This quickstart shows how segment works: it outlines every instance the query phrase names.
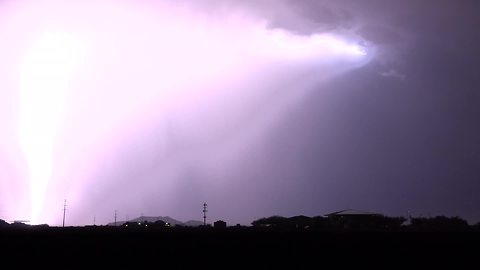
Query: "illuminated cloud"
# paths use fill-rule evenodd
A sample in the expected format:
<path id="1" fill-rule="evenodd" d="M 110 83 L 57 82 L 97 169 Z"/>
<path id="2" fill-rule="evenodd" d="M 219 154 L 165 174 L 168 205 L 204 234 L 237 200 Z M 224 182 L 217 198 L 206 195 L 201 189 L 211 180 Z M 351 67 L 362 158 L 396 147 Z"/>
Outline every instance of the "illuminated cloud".
<path id="1" fill-rule="evenodd" d="M 247 4 L 243 7 L 232 5 L 217 14 L 209 13 L 207 5 L 184 1 L 182 5 L 167 1 L 32 1 L 2 3 L 0 24 L 9 26 L 0 28 L 0 39 L 4 42 L 1 57 L 10 54 L 8 63 L 18 76 L 7 88 L 18 97 L 16 139 L 25 162 L 28 191 L 17 192 L 16 200 L 30 201 L 30 214 L 26 218 L 34 222 L 59 223 L 58 207 L 65 198 L 70 204 L 72 222 L 85 223 L 92 211 L 106 212 L 117 208 L 133 212 L 148 209 L 174 212 L 175 197 L 196 195 L 176 193 L 179 178 L 193 166 L 214 174 L 230 168 L 264 132 L 270 125 L 287 112 L 290 105 L 328 79 L 367 64 L 373 58 L 375 48 L 353 32 L 335 31 L 321 27 L 308 28 L 286 27 L 285 22 L 255 11 L 257 6 Z M 283 3 L 278 12 L 285 17 L 287 4 Z M 160 209 L 151 205 L 162 197 Z M 205 182 L 208 186 L 224 185 L 216 182 Z M 293 22 L 299 14 L 291 14 Z"/>

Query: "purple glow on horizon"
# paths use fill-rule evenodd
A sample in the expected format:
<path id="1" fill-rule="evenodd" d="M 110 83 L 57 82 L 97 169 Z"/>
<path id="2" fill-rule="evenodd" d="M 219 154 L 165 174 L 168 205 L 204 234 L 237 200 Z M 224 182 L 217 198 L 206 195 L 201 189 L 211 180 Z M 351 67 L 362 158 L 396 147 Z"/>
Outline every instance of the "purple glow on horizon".
<path id="1" fill-rule="evenodd" d="M 285 29 L 269 27 L 267 19 L 244 8 L 212 14 L 207 11 L 209 6 L 181 4 L 165 1 L 51 1 L 9 1 L 0 3 L 0 39 L 2 43 L 0 70 L 7 72 L 0 79 L 0 104 L 4 109 L 0 136 L 5 145 L 0 145 L 8 155 L 10 174 L 1 177 L 1 207 L 8 210 L 7 219 L 29 219 L 33 223 L 59 224 L 62 201 L 68 199 L 70 224 L 88 224 L 95 212 L 99 223 L 110 221 L 114 208 L 133 215 L 148 211 L 175 217 L 173 197 L 192 195 L 176 193 L 176 179 L 185 172 L 185 165 L 203 168 L 214 176 L 234 167 L 237 158 L 246 154 L 250 145 L 298 100 L 330 78 L 367 64 L 373 57 L 373 47 L 360 46 L 362 40 L 351 33 L 321 32 L 308 35 L 297 34 Z M 225 184 L 213 180 L 205 185 L 221 187 Z M 155 207 L 151 201 L 162 204 Z"/>

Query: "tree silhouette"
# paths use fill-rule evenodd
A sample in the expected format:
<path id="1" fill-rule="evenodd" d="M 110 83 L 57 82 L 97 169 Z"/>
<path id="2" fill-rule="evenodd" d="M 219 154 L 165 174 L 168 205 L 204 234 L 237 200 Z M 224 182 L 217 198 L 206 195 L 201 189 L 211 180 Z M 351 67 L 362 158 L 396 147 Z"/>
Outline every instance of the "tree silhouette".
<path id="1" fill-rule="evenodd" d="M 455 217 L 437 216 L 432 218 L 413 218 L 411 221 L 411 228 L 415 230 L 434 231 L 460 231 L 467 230 L 469 227 L 468 222 L 456 216 Z"/>

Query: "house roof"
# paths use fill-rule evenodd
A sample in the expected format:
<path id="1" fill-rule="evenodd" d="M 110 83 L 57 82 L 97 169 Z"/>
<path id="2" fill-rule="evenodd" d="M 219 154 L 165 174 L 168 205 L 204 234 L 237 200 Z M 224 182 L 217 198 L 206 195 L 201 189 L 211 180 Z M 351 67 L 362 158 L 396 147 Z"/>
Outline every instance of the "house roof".
<path id="1" fill-rule="evenodd" d="M 344 210 L 327 214 L 324 216 L 349 216 L 366 215 L 364 216 L 371 215 L 369 216 L 377 215 L 381 215 L 381 214 L 364 211 L 352 209 L 348 209 Z"/>

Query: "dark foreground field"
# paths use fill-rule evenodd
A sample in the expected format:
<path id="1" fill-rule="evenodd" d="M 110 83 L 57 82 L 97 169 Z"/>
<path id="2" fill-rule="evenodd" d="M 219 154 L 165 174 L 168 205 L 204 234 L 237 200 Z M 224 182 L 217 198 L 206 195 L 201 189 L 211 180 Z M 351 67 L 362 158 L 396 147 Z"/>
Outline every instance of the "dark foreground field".
<path id="1" fill-rule="evenodd" d="M 67 270 L 73 266 L 132 266 L 157 265 L 152 269 L 183 269 L 193 267 L 203 269 L 213 266 L 229 268 L 256 268 L 264 266 L 268 269 L 287 266 L 296 269 L 319 269 L 329 265 L 343 266 L 352 264 L 387 269 L 402 267 L 417 267 L 450 266 L 449 268 L 462 268 L 480 259 L 480 232 L 435 233 L 417 232 L 316 232 L 301 231 L 283 232 L 262 231 L 247 229 L 232 229 L 221 231 L 210 229 L 128 230 L 124 228 L 99 228 L 42 228 L 12 229 L 0 231 L 1 257 L 4 261 L 10 261 L 20 264 L 31 262 L 56 266 L 62 263 L 67 263 Z"/>

